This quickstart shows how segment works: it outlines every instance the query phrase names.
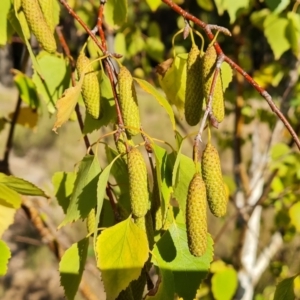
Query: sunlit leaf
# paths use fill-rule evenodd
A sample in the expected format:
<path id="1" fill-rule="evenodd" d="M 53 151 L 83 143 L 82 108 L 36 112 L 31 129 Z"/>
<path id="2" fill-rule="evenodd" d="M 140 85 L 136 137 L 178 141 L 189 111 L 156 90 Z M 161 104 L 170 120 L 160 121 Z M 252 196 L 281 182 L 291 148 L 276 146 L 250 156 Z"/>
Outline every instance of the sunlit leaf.
<path id="1" fill-rule="evenodd" d="M 141 79 L 135 78 L 134 79 L 141 87 L 144 91 L 150 94 L 157 100 L 160 105 L 164 107 L 170 118 L 172 125 L 174 131 L 176 126 L 175 123 L 175 119 L 173 111 L 170 105 L 166 99 L 158 92 L 156 88 L 155 88 L 150 84 L 146 81 Z"/>
<path id="2" fill-rule="evenodd" d="M 291 208 L 289 210 L 289 214 L 291 221 L 291 222 L 295 227 L 298 232 L 300 232 L 300 202 L 298 202 L 291 206 Z"/>
<path id="3" fill-rule="evenodd" d="M 60 228 L 68 223 L 75 221 L 81 218 L 83 219 L 86 218 L 91 209 L 95 208 L 97 201 L 97 184 L 100 172 L 101 171 L 99 162 L 97 156 L 87 155 L 83 159 L 80 163 L 78 171 L 74 185 L 74 188 L 67 211 L 65 218 L 59 226 Z"/>
<path id="4" fill-rule="evenodd" d="M 277 285 L 274 297 L 274 300 L 293 300 L 295 299 L 294 290 L 294 280 L 297 275 L 294 276 L 289 278 L 287 278 L 283 280 Z"/>
<path id="5" fill-rule="evenodd" d="M 25 127 L 32 128 L 30 129 L 36 128 L 38 120 L 38 115 L 37 111 L 29 107 L 21 107 L 18 113 L 16 123 L 21 125 Z M 12 119 L 14 115 L 14 113 L 12 113 L 8 116 Z"/>
<path id="6" fill-rule="evenodd" d="M 82 75 L 79 82 L 73 87 L 71 87 L 65 90 L 61 98 L 57 101 L 56 105 L 57 109 L 56 121 L 52 130 L 56 132 L 57 134 L 57 129 L 63 125 L 66 121 L 68 121 L 72 114 L 74 110 L 80 96 L 82 84 L 83 84 L 84 75 Z"/>
<path id="7" fill-rule="evenodd" d="M 150 8 L 153 12 L 156 11 L 159 6 L 160 6 L 161 2 L 160 0 L 146 0 L 146 1 Z"/>
<path id="8" fill-rule="evenodd" d="M 89 239 L 85 238 L 79 242 L 73 244 L 70 248 L 66 250 L 59 264 L 60 280 L 61 284 L 64 288 L 65 294 L 68 300 L 73 300 L 76 294 L 82 277 L 82 273 L 83 273 L 86 260 L 88 247 L 89 243 Z"/>
<path id="9" fill-rule="evenodd" d="M 11 253 L 9 248 L 5 242 L 1 240 L 0 241 L 0 254 L 1 252 L 0 259 L 0 276 L 2 276 L 6 274 L 7 270 L 7 265 L 9 260 L 11 256 Z M 1 10 L 1 6 L 0 8 Z"/>
<path id="10" fill-rule="evenodd" d="M 54 186 L 54 192 L 59 204 L 62 208 L 65 214 L 66 214 L 68 206 L 69 206 L 71 195 L 73 190 L 76 177 L 76 173 L 72 172 L 67 172 L 69 173 L 63 172 L 56 172 L 53 176 L 52 178 L 52 182 Z"/>
<path id="11" fill-rule="evenodd" d="M 230 67 L 228 63 L 224 62 L 223 62 L 221 66 L 221 74 L 223 90 L 225 93 L 225 91 L 229 85 L 232 80 L 233 76 L 233 72 L 231 67 Z"/>
<path id="12" fill-rule="evenodd" d="M 97 265 L 101 272 L 102 278 L 107 296 L 106 300 L 114 300 L 120 292 L 128 286 L 131 281 L 136 279 L 139 277 L 142 268 L 148 257 L 149 248 L 146 233 L 145 231 L 137 227 L 129 216 L 129 218 L 103 231 L 98 238 L 96 247 L 97 257 Z"/>
<path id="13" fill-rule="evenodd" d="M 106 5 L 104 7 L 105 22 L 111 27 L 119 26 L 126 22 L 127 18 L 127 8 L 128 10 L 127 4 L 127 0 L 109 0 L 111 1 L 107 1 Z"/>
<path id="14" fill-rule="evenodd" d="M 47 197 L 47 196 L 44 191 L 39 188 L 33 184 L 32 183 L 20 178 L 13 176 L 12 175 L 8 176 L 2 173 L 0 173 L 0 184 L 3 184 L 20 194 L 25 195 L 40 196 Z"/>
<path id="15" fill-rule="evenodd" d="M 0 238 L 1 238 L 3 234 L 7 229 L 14 221 L 14 218 L 16 210 L 13 205 L 9 202 L 7 202 L 4 200 L 0 198 Z M 0 190 L 1 194 L 3 191 L 3 187 L 2 189 L 0 184 Z M 14 200 L 12 199 L 10 198 L 10 200 Z M 20 198 L 19 201 L 20 203 Z"/>
<path id="16" fill-rule="evenodd" d="M 7 25 L 8 23 L 7 16 L 11 7 L 11 1 L 9 0 L 3 0 L 1 1 L 0 2 L 0 45 L 4 45 L 6 44 L 8 39 L 7 32 Z"/>

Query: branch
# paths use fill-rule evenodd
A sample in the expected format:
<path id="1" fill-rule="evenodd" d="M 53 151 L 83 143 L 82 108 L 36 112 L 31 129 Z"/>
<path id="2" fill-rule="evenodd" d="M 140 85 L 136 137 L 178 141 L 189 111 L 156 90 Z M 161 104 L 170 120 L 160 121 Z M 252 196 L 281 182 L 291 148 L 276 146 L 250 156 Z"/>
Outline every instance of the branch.
<path id="1" fill-rule="evenodd" d="M 300 151 L 300 141 L 297 135 L 288 121 L 277 107 L 273 101 L 271 96 L 246 72 L 238 65 L 225 55 L 217 42 L 215 41 L 214 46 L 216 50 L 219 55 L 224 55 L 224 60 L 231 66 L 231 68 L 235 70 L 241 74 L 260 94 L 266 100 L 269 105 L 271 109 L 278 117 L 283 123 L 291 135 Z M 187 12 L 170 0 L 161 0 L 172 9 L 179 14 L 184 18 L 191 21 L 202 28 L 205 32 L 207 36 L 210 40 L 214 40 L 214 36 L 212 33 L 211 29 L 214 29 L 214 27 L 210 25 L 205 23 Z"/>

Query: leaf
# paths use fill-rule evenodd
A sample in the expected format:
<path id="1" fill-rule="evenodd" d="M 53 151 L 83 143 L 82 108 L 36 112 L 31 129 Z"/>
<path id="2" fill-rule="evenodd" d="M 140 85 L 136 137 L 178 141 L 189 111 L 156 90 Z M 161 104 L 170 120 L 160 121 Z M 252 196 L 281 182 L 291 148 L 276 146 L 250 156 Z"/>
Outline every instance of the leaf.
<path id="1" fill-rule="evenodd" d="M 31 128 L 32 129 L 36 128 L 38 120 L 38 114 L 36 110 L 29 107 L 21 107 L 18 113 L 17 119 L 16 123 L 25 127 Z M 10 112 L 9 116 L 12 120 L 15 112 L 11 113 Z"/>
<path id="2" fill-rule="evenodd" d="M 119 60 L 121 63 L 124 59 L 127 51 L 126 48 L 126 42 L 124 33 L 120 32 L 116 34 L 114 41 L 114 49 L 115 53 L 121 54 L 122 56 Z"/>
<path id="3" fill-rule="evenodd" d="M 173 186 L 174 191 L 173 196 L 178 201 L 181 212 L 182 211 L 183 215 L 185 215 L 186 205 L 186 201 L 188 190 L 189 185 L 195 173 L 195 165 L 192 159 L 184 155 L 179 153 L 180 160 L 179 164 L 177 180 L 177 183 L 175 187 Z M 173 170 L 173 174 L 174 176 L 174 172 Z"/>
<path id="4" fill-rule="evenodd" d="M 159 38 L 153 37 L 152 36 L 147 38 L 146 37 L 146 42 L 145 49 L 147 53 L 154 61 L 161 62 L 163 61 L 163 56 L 165 51 L 165 47 L 161 40 Z"/>
<path id="5" fill-rule="evenodd" d="M 39 188 L 33 184 L 32 183 L 20 178 L 13 176 L 12 175 L 8 176 L 2 173 L 0 173 L 0 184 L 3 184 L 20 194 L 25 195 L 48 197 L 44 192 L 44 191 Z"/>
<path id="6" fill-rule="evenodd" d="M 120 26 L 124 24 L 122 23 L 125 23 L 127 19 L 127 8 L 128 10 L 127 4 L 127 0 L 109 0 L 111 1 L 107 1 L 106 5 L 104 7 L 105 22 L 111 27 Z"/>
<path id="7" fill-rule="evenodd" d="M 172 108 L 166 99 L 150 84 L 146 81 L 141 79 L 135 78 L 134 79 L 141 87 L 144 91 L 152 95 L 158 102 L 164 108 L 168 114 L 172 125 L 174 131 L 176 127 L 175 123 L 175 119 L 174 114 Z"/>
<path id="8" fill-rule="evenodd" d="M 145 231 L 137 227 L 129 216 L 129 218 L 103 231 L 97 240 L 96 250 L 97 256 L 97 267 L 101 270 L 102 278 L 107 296 L 107 300 L 112 300 L 116 298 L 120 292 L 128 286 L 131 281 L 137 279 L 141 272 L 142 267 L 148 258 L 148 254 L 149 248 L 146 233 Z"/>
<path id="9" fill-rule="evenodd" d="M 226 267 L 218 272 L 215 273 L 212 278 L 212 292 L 214 296 L 214 299 L 219 300 L 231 300 L 235 294 L 238 284 L 238 280 L 236 271 L 231 267 L 227 266 Z"/>
<path id="10" fill-rule="evenodd" d="M 87 155 L 83 159 L 80 163 L 78 171 L 74 185 L 74 189 L 72 194 L 65 218 L 59 226 L 59 228 L 71 222 L 76 221 L 80 218 L 86 218 L 91 209 L 95 207 L 97 202 L 97 184 L 100 172 L 101 171 L 99 162 L 97 156 Z"/>
<path id="11" fill-rule="evenodd" d="M 185 99 L 186 81 L 186 68 L 187 54 L 182 54 L 176 55 L 174 59 L 170 59 L 157 66 L 156 71 L 158 75 L 158 78 L 160 85 L 165 93 L 169 103 L 175 105 L 181 117 L 183 116 Z"/>
<path id="12" fill-rule="evenodd" d="M 102 73 L 100 81 L 101 100 L 100 100 L 103 105 L 103 110 L 105 113 L 103 117 L 101 119 L 97 120 L 92 117 L 87 113 L 86 112 L 86 117 L 84 123 L 83 134 L 87 134 L 93 132 L 93 131 L 98 129 L 109 124 L 110 122 L 114 122 L 116 118 L 115 102 L 114 99 L 110 82 L 108 77 L 103 71 Z"/>
<path id="13" fill-rule="evenodd" d="M 61 98 L 57 101 L 56 105 L 57 109 L 56 121 L 52 130 L 57 133 L 57 129 L 63 125 L 66 121 L 68 121 L 72 114 L 78 101 L 79 97 L 80 97 L 82 84 L 83 84 L 84 74 L 81 77 L 79 82 L 73 87 L 71 87 L 65 90 Z"/>
<path id="14" fill-rule="evenodd" d="M 12 204 L 0 198 L 0 238 L 1 238 L 3 234 L 7 229 L 14 221 L 14 217 L 16 210 Z M 3 189 L 0 184 L 0 192 L 2 195 Z M 11 190 L 11 191 L 15 193 L 15 192 Z M 18 200 L 21 201 L 21 199 Z"/>
<path id="15" fill-rule="evenodd" d="M 70 248 L 66 250 L 59 264 L 60 280 L 62 286 L 63 286 L 67 299 L 70 300 L 74 299 L 76 294 L 82 277 L 82 273 L 83 273 L 86 260 L 88 247 L 89 243 L 89 238 L 85 238 L 80 241 L 73 244 Z"/>
<path id="16" fill-rule="evenodd" d="M 208 237 L 208 242 L 207 249 L 204 255 L 200 257 L 195 257 L 191 255 L 188 248 L 186 228 L 184 224 L 173 223 L 169 229 L 157 243 L 154 249 L 154 254 L 155 260 L 152 260 L 155 264 L 157 259 L 164 261 L 163 267 L 160 264 L 160 268 L 165 268 L 173 272 L 175 291 L 178 295 L 186 300 L 193 300 L 201 282 L 207 275 L 213 256 L 213 242 L 209 234 Z"/>
<path id="17" fill-rule="evenodd" d="M 227 10 L 230 17 L 230 22 L 232 25 L 244 10 L 248 9 L 250 2 L 250 0 L 241 0 L 237 1 L 233 0 L 227 0 Z"/>
<path id="18" fill-rule="evenodd" d="M 269 43 L 274 54 L 274 56 L 276 60 L 280 58 L 282 54 L 290 48 L 290 44 L 289 41 L 286 36 L 286 32 L 289 21 L 285 18 L 277 16 L 279 15 L 269 14 L 266 18 L 263 25 L 264 25 L 264 33 Z"/>
<path id="19" fill-rule="evenodd" d="M 291 45 L 292 50 L 295 56 L 298 57 L 299 55 L 300 50 L 299 50 L 300 30 L 300 18 L 299 14 L 296 13 L 291 11 L 292 12 L 288 12 L 287 17 L 289 22 L 287 28 L 287 33 L 286 31 L 287 37 Z"/>
<path id="20" fill-rule="evenodd" d="M 300 202 L 298 202 L 296 203 L 290 207 L 289 211 L 289 215 L 291 220 L 291 222 L 295 227 L 298 233 L 299 231 L 300 233 Z"/>
<path id="21" fill-rule="evenodd" d="M 275 145 L 271 148 L 271 153 L 270 153 L 272 160 L 277 160 L 281 158 L 291 152 L 291 150 L 289 146 L 283 143 L 279 143 Z"/>
<path id="22" fill-rule="evenodd" d="M 233 76 L 233 72 L 232 69 L 228 63 L 224 62 L 223 62 L 221 66 L 221 76 L 222 80 L 223 92 L 225 92 L 225 91 L 229 85 L 232 80 Z"/>
<path id="23" fill-rule="evenodd" d="M 202 8 L 208 11 L 213 11 L 214 9 L 213 1 L 211 0 L 197 0 L 197 4 Z"/>
<path id="24" fill-rule="evenodd" d="M 73 190 L 76 177 L 76 173 L 72 172 L 57 172 L 53 175 L 52 180 L 52 182 L 54 186 L 54 192 L 59 204 L 62 208 L 65 214 L 66 214 L 68 206 L 69 206 L 71 195 Z"/>
<path id="25" fill-rule="evenodd" d="M 7 16 L 11 7 L 11 1 L 9 0 L 4 0 L 0 1 L 0 45 L 4 45 L 6 44 L 8 40 L 7 29 L 8 23 Z"/>
<path id="26" fill-rule="evenodd" d="M 161 2 L 160 0 L 146 0 L 146 2 L 150 8 L 151 10 L 151 11 L 155 12 L 159 6 L 160 6 Z"/>
<path id="27" fill-rule="evenodd" d="M 0 259 L 0 276 L 2 276 L 6 274 L 7 270 L 7 266 L 8 262 L 11 257 L 11 253 L 9 248 L 5 242 L 1 240 L 0 241 L 0 254 L 1 252 Z M 0 8 L 1 10 L 1 5 Z"/>
<path id="28" fill-rule="evenodd" d="M 45 51 L 41 51 L 37 57 L 38 64 L 42 68 L 43 72 L 43 76 L 44 80 L 43 81 L 37 72 L 35 67 L 34 69 L 34 73 L 32 77 L 33 82 L 36 86 L 38 93 L 42 96 L 43 100 L 47 103 L 48 109 L 50 113 L 55 113 L 55 105 L 57 101 L 61 96 L 66 89 L 70 86 L 70 77 L 71 79 L 70 69 L 68 63 L 66 59 L 59 55 L 52 55 Z"/>
<path id="29" fill-rule="evenodd" d="M 4 206 L 11 208 L 16 209 L 20 208 L 21 204 L 21 198 L 19 194 L 15 191 L 8 187 L 6 184 L 0 183 L 0 195 L 1 205 Z"/>
<path id="30" fill-rule="evenodd" d="M 102 209 L 104 197 L 108 180 L 110 173 L 111 169 L 118 157 L 116 157 L 101 173 L 98 180 L 97 187 L 97 204 L 96 219 L 94 233 L 94 245 L 96 245 L 97 229 L 97 225 L 100 221 L 100 214 Z"/>
<path id="31" fill-rule="evenodd" d="M 275 291 L 274 300 L 293 300 L 295 299 L 294 290 L 294 280 L 297 276 L 296 274 L 295 276 L 282 280 L 277 286 Z"/>
<path id="32" fill-rule="evenodd" d="M 290 3 L 290 0 L 265 0 L 266 4 L 273 13 L 279 13 L 283 11 Z"/>
<path id="33" fill-rule="evenodd" d="M 32 108 L 38 108 L 39 106 L 39 99 L 37 93 L 37 91 L 34 83 L 31 78 L 30 78 L 18 70 L 13 69 L 13 72 L 15 75 L 13 79 L 18 89 L 20 97 L 21 97 L 22 101 Z"/>

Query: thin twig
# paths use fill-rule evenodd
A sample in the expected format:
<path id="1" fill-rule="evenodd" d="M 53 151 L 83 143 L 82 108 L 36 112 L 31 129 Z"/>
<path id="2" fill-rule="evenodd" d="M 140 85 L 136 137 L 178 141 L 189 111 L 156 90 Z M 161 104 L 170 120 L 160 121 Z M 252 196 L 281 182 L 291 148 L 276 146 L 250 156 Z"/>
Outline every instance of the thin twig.
<path id="1" fill-rule="evenodd" d="M 224 55 L 224 61 L 226 61 L 231 67 L 233 69 L 240 73 L 244 77 L 260 94 L 266 100 L 269 105 L 271 109 L 278 117 L 283 123 L 291 135 L 300 151 L 300 141 L 297 135 L 288 121 L 277 107 L 273 101 L 271 96 L 246 72 L 238 65 L 234 62 L 227 56 L 223 54 L 222 50 L 216 41 L 214 44 L 216 51 L 219 55 L 222 54 Z M 163 2 L 176 12 L 181 15 L 185 18 L 193 22 L 204 30 L 207 36 L 210 40 L 214 40 L 214 36 L 211 30 L 211 26 L 200 20 L 187 12 L 170 0 L 161 0 Z"/>

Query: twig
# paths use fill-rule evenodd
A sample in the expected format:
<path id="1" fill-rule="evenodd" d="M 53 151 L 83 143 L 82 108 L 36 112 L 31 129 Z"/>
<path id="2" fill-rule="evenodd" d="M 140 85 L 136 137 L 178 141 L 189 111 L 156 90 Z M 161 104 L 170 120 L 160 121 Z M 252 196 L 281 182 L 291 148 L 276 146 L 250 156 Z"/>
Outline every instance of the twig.
<path id="1" fill-rule="evenodd" d="M 100 5 L 98 13 L 98 19 L 97 24 L 98 30 L 101 40 L 102 44 L 104 49 L 107 50 L 105 34 L 104 35 L 103 24 L 103 16 L 104 6 L 106 2 L 106 0 L 100 2 Z"/>
<path id="2" fill-rule="evenodd" d="M 238 65 L 234 62 L 227 56 L 223 54 L 222 50 L 216 41 L 214 44 L 216 51 L 219 55 L 222 54 L 224 55 L 224 61 L 226 61 L 231 67 L 233 69 L 240 73 L 244 77 L 260 94 L 266 100 L 269 105 L 271 109 L 278 117 L 283 123 L 291 135 L 300 151 L 300 141 L 297 135 L 288 121 L 277 107 L 273 101 L 271 96 L 246 72 Z M 210 40 L 214 40 L 214 36 L 211 30 L 212 27 L 187 12 L 170 0 L 161 0 L 163 2 L 176 12 L 181 15 L 185 18 L 193 22 L 204 30 L 207 36 Z"/>

